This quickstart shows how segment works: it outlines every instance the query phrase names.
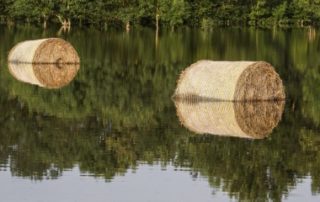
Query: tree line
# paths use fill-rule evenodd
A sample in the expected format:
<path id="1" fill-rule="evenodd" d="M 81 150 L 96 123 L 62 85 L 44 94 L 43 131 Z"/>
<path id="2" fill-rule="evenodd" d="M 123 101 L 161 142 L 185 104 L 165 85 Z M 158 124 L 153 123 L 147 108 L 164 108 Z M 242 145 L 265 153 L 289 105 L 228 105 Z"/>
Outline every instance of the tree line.
<path id="1" fill-rule="evenodd" d="M 0 23 L 12 25 L 19 23 L 26 23 L 42 25 L 45 29 L 49 25 L 60 24 L 65 27 L 71 27 L 71 24 L 81 25 L 92 25 L 101 29 L 105 29 L 110 26 L 117 26 L 125 28 L 129 30 L 131 25 L 139 25 L 156 27 L 157 29 L 161 26 L 167 26 L 171 27 L 186 26 L 208 28 L 215 26 L 226 26 L 245 25 L 266 27 L 277 26 L 299 26 L 318 25 L 320 18 L 320 0 L 285 0 L 281 1 L 273 0 L 110 0 L 106 1 L 102 0 L 94 0 L 90 1 L 82 0 L 0 0 Z"/>

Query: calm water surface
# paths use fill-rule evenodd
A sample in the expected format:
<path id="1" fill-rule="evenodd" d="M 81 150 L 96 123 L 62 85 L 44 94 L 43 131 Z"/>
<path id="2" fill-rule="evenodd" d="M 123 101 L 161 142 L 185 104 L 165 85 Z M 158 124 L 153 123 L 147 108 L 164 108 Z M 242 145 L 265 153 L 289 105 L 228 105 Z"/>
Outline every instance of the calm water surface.
<path id="1" fill-rule="evenodd" d="M 136 28 L 129 33 L 111 30 L 103 32 L 92 30 L 73 29 L 70 33 L 60 33 L 56 30 L 43 30 L 31 27 L 8 28 L 0 26 L 0 201 L 221 201 L 320 201 L 320 39 L 319 30 L 304 29 L 266 30 L 232 28 L 218 29 L 211 31 L 191 30 L 161 31 L 157 39 L 153 30 Z M 287 99 L 281 121 L 269 136 L 259 140 L 196 134 L 183 127 L 177 118 L 175 106 L 171 99 L 180 71 L 199 59 L 226 60 L 263 60 L 272 63 L 283 80 L 286 88 Z M 81 58 L 81 67 L 75 79 L 66 87 L 56 90 L 49 90 L 17 81 L 9 73 L 6 60 L 9 50 L 19 41 L 59 36 L 73 43 Z"/>

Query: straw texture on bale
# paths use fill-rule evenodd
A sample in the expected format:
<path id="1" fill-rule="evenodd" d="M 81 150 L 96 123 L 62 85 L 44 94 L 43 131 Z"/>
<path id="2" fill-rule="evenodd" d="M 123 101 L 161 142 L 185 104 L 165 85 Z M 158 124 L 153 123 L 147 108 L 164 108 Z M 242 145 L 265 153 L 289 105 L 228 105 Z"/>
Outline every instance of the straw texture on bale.
<path id="1" fill-rule="evenodd" d="M 271 101 L 249 102 L 213 102 L 206 100 L 198 100 L 180 99 L 175 101 L 175 103 L 177 114 L 182 125 L 191 131 L 200 134 L 209 134 L 225 136 L 232 136 L 244 138 L 259 139 L 266 137 L 278 124 L 281 118 L 284 108 L 285 101 Z"/>
<path id="2" fill-rule="evenodd" d="M 181 97 L 185 98 L 194 96 L 213 101 L 249 101 L 284 100 L 285 98 L 284 88 L 281 79 L 270 64 L 265 62 L 255 62 L 241 61 L 237 62 L 221 61 L 216 61 L 202 60 L 193 64 L 182 72 L 178 80 L 176 89 L 173 97 L 177 98 Z"/>
<path id="3" fill-rule="evenodd" d="M 78 64 L 34 64 L 28 63 L 30 64 L 24 63 L 9 63 L 8 65 L 9 71 L 13 77 L 20 81 L 31 84 L 46 88 L 60 88 L 67 85 L 73 80 L 77 73 L 79 69 L 80 65 Z"/>
<path id="4" fill-rule="evenodd" d="M 8 59 L 9 63 L 23 63 L 46 64 L 55 64 L 59 63 L 68 64 L 79 64 L 80 60 L 78 55 L 76 51 L 71 44 L 66 41 L 62 39 L 56 38 L 47 38 L 49 39 L 44 39 L 27 41 L 21 42 L 12 48 L 9 54 Z"/>

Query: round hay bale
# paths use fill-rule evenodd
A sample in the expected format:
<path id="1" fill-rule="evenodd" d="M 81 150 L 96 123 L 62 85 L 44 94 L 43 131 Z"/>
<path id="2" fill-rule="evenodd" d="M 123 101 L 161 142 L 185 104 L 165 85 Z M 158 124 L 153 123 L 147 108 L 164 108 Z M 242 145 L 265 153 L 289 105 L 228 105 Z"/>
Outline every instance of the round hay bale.
<path id="1" fill-rule="evenodd" d="M 284 88 L 281 79 L 270 64 L 265 62 L 253 62 L 241 61 L 237 62 L 221 61 L 214 61 L 202 60 L 193 64 L 182 72 L 178 80 L 176 89 L 173 97 L 191 97 L 196 96 L 214 101 L 246 101 L 269 100 L 284 100 L 285 98 Z"/>
<path id="2" fill-rule="evenodd" d="M 31 84 L 46 88 L 60 88 L 67 85 L 73 80 L 77 73 L 80 67 L 80 64 L 34 64 L 28 63 L 30 64 L 24 63 L 9 63 L 8 65 L 9 71 L 13 77 L 20 81 Z"/>
<path id="3" fill-rule="evenodd" d="M 54 64 L 58 63 L 71 64 L 76 64 L 80 63 L 79 57 L 76 51 L 71 44 L 66 41 L 62 39 L 56 38 L 47 38 L 49 39 L 44 39 L 27 41 L 21 42 L 12 48 L 8 56 L 8 61 L 15 63 L 23 63 L 46 64 Z"/>
<path id="4" fill-rule="evenodd" d="M 250 102 L 212 102 L 204 100 L 197 100 L 181 99 L 175 101 L 177 115 L 182 125 L 191 131 L 200 134 L 209 134 L 227 136 L 232 136 L 245 138 L 260 139 L 265 137 L 272 132 L 272 131 L 278 124 L 281 118 L 284 108 L 285 101 L 272 101 Z"/>

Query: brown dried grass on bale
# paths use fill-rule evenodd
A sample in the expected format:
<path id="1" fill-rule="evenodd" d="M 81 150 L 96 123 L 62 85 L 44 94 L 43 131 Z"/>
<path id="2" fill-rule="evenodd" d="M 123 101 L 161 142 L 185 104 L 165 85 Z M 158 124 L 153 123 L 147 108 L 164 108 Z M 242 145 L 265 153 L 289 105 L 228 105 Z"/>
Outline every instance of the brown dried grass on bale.
<path id="1" fill-rule="evenodd" d="M 272 132 L 272 131 L 278 124 L 281 118 L 284 108 L 285 101 L 271 101 L 249 102 L 213 102 L 201 99 L 197 100 L 193 99 L 193 100 L 179 98 L 175 103 L 177 115 L 181 123 L 188 129 L 193 132 L 200 134 L 209 134 L 225 136 L 232 136 L 245 138 L 260 139 L 265 137 Z"/>
<path id="2" fill-rule="evenodd" d="M 71 44 L 64 40 L 59 38 L 49 38 L 47 39 L 33 40 L 21 42 L 12 48 L 8 56 L 8 61 L 12 63 L 23 63 L 46 64 L 55 64 L 59 63 L 64 64 L 79 64 L 80 60 L 78 55 L 76 51 Z"/>
<path id="3" fill-rule="evenodd" d="M 256 62 L 240 61 L 236 62 L 222 61 L 214 61 L 202 60 L 191 65 L 182 72 L 178 80 L 176 89 L 173 97 L 180 97 L 197 96 L 220 101 L 242 101 L 273 100 L 284 100 L 285 98 L 284 88 L 281 79 L 270 64 L 265 62 Z"/>
<path id="4" fill-rule="evenodd" d="M 46 88 L 60 88 L 69 84 L 73 80 L 77 73 L 79 69 L 80 65 L 78 64 L 37 64 L 15 63 L 9 63 L 8 67 L 11 74 L 18 80 L 27 83 L 40 86 Z"/>

